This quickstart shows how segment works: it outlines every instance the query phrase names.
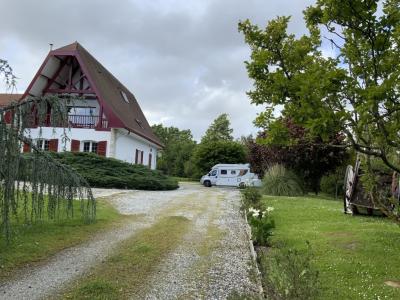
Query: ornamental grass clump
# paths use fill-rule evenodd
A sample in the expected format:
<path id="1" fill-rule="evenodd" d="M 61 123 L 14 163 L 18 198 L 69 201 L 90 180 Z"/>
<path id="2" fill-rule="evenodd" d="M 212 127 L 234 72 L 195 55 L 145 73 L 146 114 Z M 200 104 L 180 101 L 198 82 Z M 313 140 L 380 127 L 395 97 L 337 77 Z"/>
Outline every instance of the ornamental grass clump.
<path id="1" fill-rule="evenodd" d="M 304 191 L 303 186 L 299 177 L 293 172 L 287 169 L 282 165 L 276 164 L 267 170 L 264 176 L 263 183 L 263 190 L 264 194 L 276 196 L 296 196 L 303 195 Z"/>

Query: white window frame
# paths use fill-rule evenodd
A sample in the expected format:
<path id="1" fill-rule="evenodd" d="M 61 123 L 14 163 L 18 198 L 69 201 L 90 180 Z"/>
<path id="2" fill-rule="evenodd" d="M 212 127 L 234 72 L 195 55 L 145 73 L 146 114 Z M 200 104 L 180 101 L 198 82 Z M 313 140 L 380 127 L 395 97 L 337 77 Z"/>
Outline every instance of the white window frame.
<path id="1" fill-rule="evenodd" d="M 35 139 L 35 141 L 34 145 L 38 148 L 43 151 L 49 151 L 50 141 L 49 139 L 39 138 L 37 139 Z M 46 147 L 46 141 L 47 143 L 47 149 L 46 149 L 45 145 Z M 40 144 L 39 146 L 39 142 L 43 142 Z M 33 151 L 33 149 L 30 150 Z"/>
<path id="2" fill-rule="evenodd" d="M 96 153 L 97 155 L 98 145 L 98 141 L 86 140 L 80 142 L 80 152 L 89 153 Z M 89 146 L 89 151 L 84 151 L 85 147 L 85 143 L 90 143 Z M 93 151 L 93 144 L 96 144 L 96 151 Z"/>

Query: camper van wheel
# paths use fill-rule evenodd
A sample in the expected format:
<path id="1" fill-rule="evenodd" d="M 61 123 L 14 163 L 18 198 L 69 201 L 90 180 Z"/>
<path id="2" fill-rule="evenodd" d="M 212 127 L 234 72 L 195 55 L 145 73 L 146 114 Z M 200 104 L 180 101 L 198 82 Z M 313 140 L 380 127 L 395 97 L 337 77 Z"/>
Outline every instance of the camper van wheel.
<path id="1" fill-rule="evenodd" d="M 207 180 L 205 181 L 204 182 L 204 186 L 207 187 L 211 187 L 211 182 Z"/>
<path id="2" fill-rule="evenodd" d="M 246 186 L 244 182 L 242 182 L 239 184 L 239 188 L 244 189 Z"/>

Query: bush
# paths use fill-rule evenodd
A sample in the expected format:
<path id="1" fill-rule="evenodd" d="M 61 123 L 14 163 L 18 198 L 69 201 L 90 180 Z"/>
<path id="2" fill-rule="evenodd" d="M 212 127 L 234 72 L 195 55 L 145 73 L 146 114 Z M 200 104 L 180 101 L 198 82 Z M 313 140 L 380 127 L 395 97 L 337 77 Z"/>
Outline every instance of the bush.
<path id="1" fill-rule="evenodd" d="M 269 237 L 272 236 L 272 231 L 275 227 L 275 223 L 269 214 L 273 211 L 273 207 L 269 207 L 263 211 L 259 210 L 260 209 L 249 208 L 248 213 L 248 220 L 252 230 L 252 237 L 253 241 L 256 246 L 269 246 Z"/>
<path id="2" fill-rule="evenodd" d="M 255 187 L 247 187 L 241 190 L 241 195 L 243 202 L 244 206 L 246 209 L 250 207 L 255 207 L 259 208 L 260 204 L 260 199 L 261 201 L 262 196 L 260 192 L 260 189 Z"/>
<path id="3" fill-rule="evenodd" d="M 78 153 L 64 152 L 62 153 L 51 153 L 57 160 L 64 164 L 68 165 L 74 169 L 87 180 L 91 187 L 108 188 L 133 189 L 146 190 L 172 190 L 178 188 L 178 184 L 176 180 L 163 174 L 159 171 L 150 170 L 148 167 L 141 165 L 134 165 L 112 158 L 107 158 L 91 153 Z"/>
<path id="4" fill-rule="evenodd" d="M 303 186 L 300 179 L 294 172 L 288 170 L 283 166 L 278 164 L 271 167 L 265 174 L 263 180 L 263 192 L 268 195 L 281 196 L 298 196 L 304 194 Z"/>
<path id="5" fill-rule="evenodd" d="M 261 254 L 260 261 L 261 272 L 263 276 L 263 285 L 269 299 L 301 300 L 316 299 L 319 293 L 320 282 L 319 281 L 319 272 L 315 270 L 312 264 L 312 260 L 313 254 L 310 246 L 307 242 L 308 247 L 305 251 L 301 251 L 294 249 L 280 249 L 271 255 Z"/>

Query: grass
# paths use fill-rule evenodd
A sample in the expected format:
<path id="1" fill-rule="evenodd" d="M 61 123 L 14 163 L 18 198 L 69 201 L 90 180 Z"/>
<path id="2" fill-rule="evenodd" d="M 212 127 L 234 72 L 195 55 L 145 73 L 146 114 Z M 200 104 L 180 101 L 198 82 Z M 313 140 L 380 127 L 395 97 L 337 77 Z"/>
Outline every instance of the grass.
<path id="1" fill-rule="evenodd" d="M 79 279 L 62 297 L 69 299 L 126 299 L 135 296 L 139 298 L 146 284 L 146 281 L 160 262 L 165 258 L 168 253 L 177 247 L 189 227 L 190 223 L 185 217 L 179 216 L 165 217 L 152 226 L 141 231 L 131 238 L 123 242 L 115 252 L 103 263 L 99 266 L 87 277 Z"/>
<path id="2" fill-rule="evenodd" d="M 391 280 L 400 281 L 400 258 L 399 254 L 400 244 L 400 227 L 383 218 L 360 216 L 355 217 L 343 214 L 342 209 L 342 202 L 333 201 L 314 197 L 277 197 L 267 196 L 262 199 L 266 204 L 275 208 L 273 215 L 276 225 L 271 241 L 274 248 L 290 247 L 302 250 L 306 248 L 306 240 L 310 242 L 315 256 L 315 266 L 320 272 L 320 278 L 322 286 L 321 299 L 400 299 L 400 289 L 393 288 L 385 285 L 385 281 Z"/>
<path id="3" fill-rule="evenodd" d="M 96 222 L 92 224 L 84 224 L 78 213 L 74 219 L 59 221 L 46 220 L 32 225 L 18 224 L 20 223 L 13 224 L 14 233 L 11 243 L 8 245 L 4 239 L 0 239 L 0 282 L 13 275 L 14 271 L 23 266 L 38 263 L 63 249 L 76 245 L 90 238 L 94 233 L 116 225 L 120 221 L 124 219 L 111 205 L 100 199 L 97 203 L 97 215 Z M 79 203 L 77 203 L 76 207 L 79 207 Z"/>

